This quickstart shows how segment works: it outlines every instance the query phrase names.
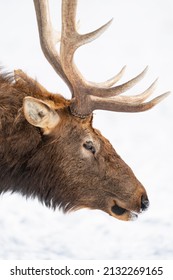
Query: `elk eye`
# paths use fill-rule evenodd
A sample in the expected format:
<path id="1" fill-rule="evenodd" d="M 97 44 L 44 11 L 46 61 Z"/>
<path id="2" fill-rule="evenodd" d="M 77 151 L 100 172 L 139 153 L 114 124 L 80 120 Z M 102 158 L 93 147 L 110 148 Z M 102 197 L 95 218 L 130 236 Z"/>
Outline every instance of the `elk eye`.
<path id="1" fill-rule="evenodd" d="M 86 141 L 83 145 L 83 146 L 85 149 L 91 151 L 94 155 L 96 152 L 96 150 L 94 146 L 92 141 Z"/>

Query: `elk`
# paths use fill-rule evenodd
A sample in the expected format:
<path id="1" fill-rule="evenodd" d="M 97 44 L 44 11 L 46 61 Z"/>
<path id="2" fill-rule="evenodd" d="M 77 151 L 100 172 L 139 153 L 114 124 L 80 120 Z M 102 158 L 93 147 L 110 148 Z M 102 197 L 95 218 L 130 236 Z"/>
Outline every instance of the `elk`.
<path id="1" fill-rule="evenodd" d="M 124 73 L 124 66 L 119 73 L 109 80 L 103 83 L 89 82 L 82 76 L 74 62 L 74 54 L 77 48 L 97 38 L 109 27 L 111 21 L 94 31 L 87 34 L 79 34 L 76 19 L 77 0 L 62 0 L 62 29 L 60 38 L 53 28 L 49 11 L 49 5 L 47 0 L 34 0 L 36 14 L 41 45 L 44 55 L 57 73 L 68 86 L 72 96 L 71 100 L 65 99 L 61 94 L 52 94 L 36 81 L 31 78 L 21 70 L 15 70 L 13 75 L 1 73 L 0 80 L 0 193 L 8 191 L 17 192 L 26 197 L 36 198 L 48 207 L 59 208 L 66 212 L 83 208 L 99 209 L 118 219 L 126 221 L 134 219 L 149 206 L 149 200 L 145 189 L 135 176 L 132 170 L 120 157 L 106 138 L 92 126 L 93 110 L 108 110 L 118 112 L 140 112 L 148 110 L 160 102 L 167 96 L 168 92 L 156 97 L 150 101 L 144 102 L 154 90 L 156 81 L 142 93 L 133 96 L 121 95 L 141 80 L 145 75 L 147 68 L 137 76 L 122 84 L 116 85 Z M 60 51 L 55 47 L 60 41 Z"/>

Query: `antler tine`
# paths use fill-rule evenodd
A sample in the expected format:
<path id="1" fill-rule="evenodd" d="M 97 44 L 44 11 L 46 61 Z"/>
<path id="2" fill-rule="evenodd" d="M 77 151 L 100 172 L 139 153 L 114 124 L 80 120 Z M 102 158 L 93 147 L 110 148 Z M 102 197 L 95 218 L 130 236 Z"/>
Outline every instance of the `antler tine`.
<path id="1" fill-rule="evenodd" d="M 122 77 L 125 71 L 126 67 L 125 65 L 117 74 L 108 80 L 107 81 L 98 83 L 90 82 L 88 82 L 94 86 L 94 87 L 107 88 L 111 87 L 119 81 Z"/>
<path id="2" fill-rule="evenodd" d="M 145 75 L 148 70 L 148 65 L 142 72 L 135 77 L 128 81 L 120 85 L 114 87 L 108 88 L 99 88 L 99 90 L 98 91 L 98 87 L 92 87 L 90 90 L 91 95 L 101 97 L 112 97 L 121 94 L 126 91 L 135 86 Z"/>
<path id="3" fill-rule="evenodd" d="M 99 97 L 93 96 L 91 96 L 92 104 L 92 110 L 98 110 L 96 109 L 105 110 L 120 112 L 132 112 L 130 113 L 137 112 L 142 112 L 150 109 L 156 105 L 164 99 L 171 93 L 169 92 L 167 92 L 155 98 L 148 102 L 142 103 L 137 102 L 132 103 L 128 101 L 126 102 L 117 100 L 116 98 L 106 98 L 106 100 L 102 100 L 104 99 Z"/>
<path id="4" fill-rule="evenodd" d="M 55 46 L 58 41 L 59 41 L 59 37 L 54 30 L 52 26 L 50 17 L 48 1 L 46 0 L 33 0 L 34 2 L 37 19 L 39 34 L 41 47 L 44 54 L 47 59 L 59 76 L 63 79 L 70 89 L 72 92 L 72 86 L 61 66 L 60 58 Z M 57 37 L 56 39 L 55 35 L 56 33 Z"/>
<path id="5" fill-rule="evenodd" d="M 111 99 L 113 99 L 119 102 L 119 101 L 121 102 L 125 102 L 139 104 L 146 100 L 154 91 L 156 87 L 158 80 L 157 78 L 150 86 L 149 88 L 142 93 L 137 95 L 129 96 L 117 96 L 113 98 Z"/>
<path id="6" fill-rule="evenodd" d="M 65 73 L 70 81 L 72 81 L 74 91 L 74 95 L 77 96 L 77 91 L 78 92 L 77 88 L 80 87 L 87 87 L 88 85 L 92 85 L 92 83 L 86 81 L 78 70 L 76 66 L 73 62 L 73 58 L 75 50 L 78 48 L 83 45 L 92 41 L 101 35 L 110 25 L 112 21 L 112 20 L 109 21 L 105 24 L 96 30 L 92 32 L 85 34 L 79 34 L 77 30 L 77 25 L 75 21 L 76 15 L 77 4 L 77 0 L 63 0 L 62 3 L 62 33 L 60 50 L 61 64 Z"/>

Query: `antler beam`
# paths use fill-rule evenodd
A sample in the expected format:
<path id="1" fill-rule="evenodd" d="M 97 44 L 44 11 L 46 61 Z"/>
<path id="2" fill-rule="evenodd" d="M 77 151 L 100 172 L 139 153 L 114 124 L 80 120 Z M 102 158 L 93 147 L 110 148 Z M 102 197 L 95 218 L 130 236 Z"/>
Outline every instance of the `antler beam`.
<path id="1" fill-rule="evenodd" d="M 38 26 L 40 41 L 41 46 L 44 54 L 47 59 L 59 76 L 61 77 L 71 90 L 72 90 L 72 86 L 65 73 L 62 68 L 60 58 L 56 48 L 56 44 L 60 41 L 59 34 L 55 32 L 52 25 L 50 17 L 49 7 L 48 0 L 34 0 L 35 9 L 36 13 Z"/>
<path id="2" fill-rule="evenodd" d="M 118 86 L 112 86 L 117 82 L 118 82 L 124 73 L 125 67 L 115 76 L 111 79 L 103 83 L 95 83 L 85 80 L 84 78 L 77 68 L 74 62 L 74 54 L 77 48 L 92 41 L 98 37 L 108 28 L 112 21 L 112 19 L 101 27 L 94 31 L 86 34 L 79 34 L 77 29 L 76 18 L 77 0 L 62 0 L 62 27 L 60 43 L 60 55 L 56 49 L 56 45 L 59 40 L 59 36 L 54 30 L 51 23 L 49 11 L 48 0 L 34 0 L 40 38 L 42 49 L 46 57 L 57 73 L 61 76 L 72 92 L 72 97 L 70 109 L 73 114 L 81 118 L 91 114 L 96 109 L 108 110 L 122 112 L 141 112 L 150 109 L 164 99 L 169 93 L 169 91 L 159 96 L 148 102 L 144 103 L 142 102 L 151 95 L 155 87 L 155 82 L 144 92 L 141 94 L 133 96 L 117 96 L 135 86 L 144 76 L 146 74 L 147 68 L 134 78 Z"/>

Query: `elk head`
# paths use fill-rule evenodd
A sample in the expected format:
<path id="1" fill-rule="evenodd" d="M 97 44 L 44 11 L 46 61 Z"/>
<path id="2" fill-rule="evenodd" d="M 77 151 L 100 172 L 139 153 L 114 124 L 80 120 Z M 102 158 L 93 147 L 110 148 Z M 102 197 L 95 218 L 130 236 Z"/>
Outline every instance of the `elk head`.
<path id="1" fill-rule="evenodd" d="M 130 80 L 120 85 L 115 86 L 114 84 L 119 81 L 124 72 L 125 67 L 114 77 L 106 82 L 97 84 L 92 82 L 86 81 L 79 71 L 74 63 L 74 54 L 77 48 L 95 39 L 105 31 L 112 21 L 110 21 L 98 29 L 88 34 L 79 34 L 77 30 L 75 19 L 77 4 L 77 0 L 62 0 L 62 24 L 61 39 L 52 27 L 47 0 L 34 0 L 40 38 L 41 46 L 45 56 L 58 74 L 68 86 L 71 92 L 72 96 L 71 100 L 59 101 L 60 97 L 53 96 L 54 102 L 50 101 L 46 95 L 41 98 L 24 97 L 24 113 L 25 117 L 30 124 L 35 127 L 39 127 L 48 144 L 42 146 L 46 155 L 50 154 L 53 149 L 52 160 L 54 166 L 50 169 L 47 165 L 47 172 L 51 173 L 52 187 L 47 186 L 50 192 L 44 190 L 49 198 L 54 207 L 58 206 L 62 207 L 64 211 L 73 210 L 85 207 L 92 209 L 100 209 L 121 220 L 131 220 L 148 207 L 149 201 L 145 190 L 141 183 L 138 181 L 132 171 L 116 152 L 111 145 L 108 140 L 103 137 L 100 132 L 92 127 L 92 112 L 99 109 L 120 112 L 141 112 L 150 109 L 166 97 L 168 93 L 165 93 L 148 102 L 144 102 L 154 90 L 156 82 L 153 83 L 147 90 L 140 94 L 133 96 L 127 96 L 119 95 L 132 87 L 143 78 L 147 70 L 147 68 L 137 76 Z M 56 48 L 56 44 L 60 40 L 60 54 Z M 44 159 L 40 155 L 41 151 L 37 151 L 37 158 Z M 18 80 L 22 79 L 22 73 L 18 73 Z M 47 183 L 51 185 L 49 179 Z"/>

